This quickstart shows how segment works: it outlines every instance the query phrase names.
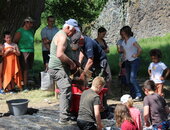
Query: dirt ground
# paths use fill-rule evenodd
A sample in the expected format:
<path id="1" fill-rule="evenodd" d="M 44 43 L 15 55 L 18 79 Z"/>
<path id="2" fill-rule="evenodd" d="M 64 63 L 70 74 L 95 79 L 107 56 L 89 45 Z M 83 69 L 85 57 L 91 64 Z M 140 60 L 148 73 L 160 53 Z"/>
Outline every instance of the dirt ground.
<path id="1" fill-rule="evenodd" d="M 38 109 L 39 108 L 43 108 L 53 106 L 59 103 L 59 101 L 55 95 L 54 92 L 43 91 L 39 89 L 37 90 L 32 90 L 27 93 L 21 92 L 19 92 L 15 94 L 10 94 L 0 95 L 0 113 L 7 113 L 8 111 L 8 107 L 6 102 L 7 100 L 16 99 L 28 99 L 30 101 L 28 105 L 29 108 L 34 108 Z M 113 83 L 111 90 L 112 94 L 113 95 L 109 96 L 108 104 L 111 105 L 118 104 L 121 96 L 122 95 L 126 93 L 128 93 L 128 91 L 124 91 L 124 89 L 121 93 L 121 86 L 116 78 L 115 80 L 114 78 Z M 170 103 L 170 81 L 167 81 L 164 88 L 165 97 L 168 103 Z M 139 82 L 141 87 L 145 79 L 140 79 Z M 142 103 L 143 102 L 137 102 L 141 107 Z"/>

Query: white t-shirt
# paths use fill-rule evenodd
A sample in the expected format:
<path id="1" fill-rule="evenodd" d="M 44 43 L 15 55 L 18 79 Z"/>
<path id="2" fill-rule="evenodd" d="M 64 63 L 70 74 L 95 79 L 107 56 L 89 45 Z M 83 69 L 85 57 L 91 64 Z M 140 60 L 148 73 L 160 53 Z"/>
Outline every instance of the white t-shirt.
<path id="1" fill-rule="evenodd" d="M 125 56 L 125 60 L 132 61 L 136 59 L 137 58 L 133 58 L 132 55 L 137 54 L 137 49 L 134 45 L 134 44 L 136 41 L 137 40 L 133 37 L 130 37 L 126 43 L 125 40 L 123 40 L 122 45 L 125 51 L 126 55 Z"/>
<path id="2" fill-rule="evenodd" d="M 151 75 L 150 79 L 154 81 L 156 83 L 163 83 L 164 81 L 165 80 L 160 80 L 161 75 L 162 77 L 163 72 L 167 67 L 163 62 L 153 63 L 154 62 L 150 63 L 148 70 L 151 70 Z"/>

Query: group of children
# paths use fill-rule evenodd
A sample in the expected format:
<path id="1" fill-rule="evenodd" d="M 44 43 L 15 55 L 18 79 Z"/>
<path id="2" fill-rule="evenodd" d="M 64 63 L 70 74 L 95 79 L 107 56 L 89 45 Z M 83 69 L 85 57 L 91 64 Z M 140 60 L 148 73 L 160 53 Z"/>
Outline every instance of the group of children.
<path id="1" fill-rule="evenodd" d="M 116 126 L 122 130 L 142 130 L 143 126 L 148 127 L 154 130 L 168 130 L 170 127 L 170 122 L 168 119 L 168 115 L 170 111 L 163 96 L 159 95 L 156 91 L 157 87 L 153 80 L 146 80 L 143 86 L 143 90 L 146 96 L 144 97 L 143 106 L 143 114 L 140 112 L 141 111 L 133 106 L 133 101 L 132 97 L 128 94 L 123 95 L 120 100 L 122 104 L 118 104 L 115 108 L 114 113 L 114 118 L 116 121 Z M 105 83 L 104 79 L 101 77 L 97 77 L 93 80 L 92 85 L 93 86 L 89 89 L 84 91 L 82 94 L 80 101 L 79 111 L 78 115 L 77 122 L 78 127 L 82 130 L 102 130 L 103 126 L 100 115 L 100 105 L 101 103 L 100 98 L 98 94 L 101 90 Z M 142 121 L 142 116 L 140 115 L 143 115 L 144 121 L 143 123 Z"/>
<path id="2" fill-rule="evenodd" d="M 10 33 L 11 32 L 4 32 L 4 41 L 5 41 L 3 45 L 1 43 L 0 46 L 0 94 L 10 93 L 14 93 L 14 91 L 13 90 L 16 84 L 19 89 L 22 89 L 21 80 L 22 80 L 22 76 L 20 67 L 18 55 L 19 57 L 20 53 L 20 52 L 18 47 L 17 44 L 13 43 L 12 40 Z"/>

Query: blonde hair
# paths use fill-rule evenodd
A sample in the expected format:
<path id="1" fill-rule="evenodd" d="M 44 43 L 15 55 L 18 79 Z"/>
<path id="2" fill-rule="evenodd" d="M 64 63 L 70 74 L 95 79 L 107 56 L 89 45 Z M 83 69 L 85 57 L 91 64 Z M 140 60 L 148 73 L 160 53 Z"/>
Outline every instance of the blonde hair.
<path id="1" fill-rule="evenodd" d="M 103 77 L 102 77 L 99 76 L 95 78 L 92 83 L 92 86 L 96 88 L 101 85 L 102 86 L 106 85 L 105 84 L 105 81 Z"/>
<path id="2" fill-rule="evenodd" d="M 133 99 L 131 98 L 130 97 L 126 103 L 125 103 L 129 108 L 132 107 L 133 107 Z"/>
<path id="3" fill-rule="evenodd" d="M 135 124 L 130 114 L 129 110 L 126 105 L 122 104 L 118 104 L 115 109 L 114 113 L 115 115 L 116 125 L 119 127 L 121 127 L 121 124 L 126 120 L 127 120 L 133 124 Z"/>

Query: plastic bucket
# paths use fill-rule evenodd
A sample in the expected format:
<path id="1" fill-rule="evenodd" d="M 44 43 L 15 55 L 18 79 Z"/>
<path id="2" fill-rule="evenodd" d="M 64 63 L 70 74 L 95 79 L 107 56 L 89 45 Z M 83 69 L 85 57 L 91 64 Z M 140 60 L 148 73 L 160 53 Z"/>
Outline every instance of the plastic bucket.
<path id="1" fill-rule="evenodd" d="M 16 116 L 23 115 L 27 112 L 28 104 L 29 100 L 25 99 L 16 99 L 7 101 L 6 102 L 8 105 L 9 110 L 12 115 Z"/>

